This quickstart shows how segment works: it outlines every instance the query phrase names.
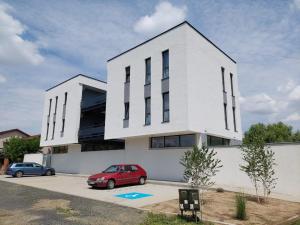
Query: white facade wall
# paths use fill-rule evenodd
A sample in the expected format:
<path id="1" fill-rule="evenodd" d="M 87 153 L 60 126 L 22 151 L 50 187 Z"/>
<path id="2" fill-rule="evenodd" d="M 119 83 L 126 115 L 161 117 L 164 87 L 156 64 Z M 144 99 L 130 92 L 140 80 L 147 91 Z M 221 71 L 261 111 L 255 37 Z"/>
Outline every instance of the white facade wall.
<path id="1" fill-rule="evenodd" d="M 139 138 L 129 138 L 126 142 L 126 150 L 99 151 L 97 152 L 80 152 L 80 145 L 73 145 L 69 146 L 69 153 L 65 154 L 54 154 L 52 157 L 52 166 L 59 172 L 73 173 L 90 174 L 96 173 L 102 171 L 110 165 L 122 163 L 138 163 L 147 170 L 149 179 L 176 181 L 183 181 L 183 174 L 184 168 L 178 163 L 187 149 L 173 149 L 149 150 L 145 136 Z M 277 164 L 276 168 L 276 175 L 278 179 L 274 192 L 287 195 L 296 196 L 300 200 L 300 193 L 299 189 L 300 183 L 300 143 L 298 144 L 272 145 L 271 148 L 275 153 L 275 159 Z M 222 162 L 223 167 L 219 171 L 214 179 L 217 186 L 225 188 L 241 188 L 241 190 L 253 187 L 249 179 L 246 174 L 240 171 L 239 167 L 242 162 L 240 148 L 232 146 L 233 147 L 216 147 L 217 156 Z"/>
<path id="2" fill-rule="evenodd" d="M 122 55 L 109 61 L 107 65 L 108 79 L 105 137 L 106 139 L 115 138 L 125 138 L 143 136 L 147 135 L 152 136 L 166 135 L 176 133 L 204 133 L 231 139 L 242 140 L 242 134 L 238 100 L 239 96 L 237 81 L 237 73 L 236 64 L 197 32 L 189 24 L 185 23 L 180 26 Z M 169 49 L 169 75 L 170 123 L 162 123 L 162 67 L 162 51 Z M 144 95 L 145 73 L 145 59 L 151 56 L 151 125 L 145 127 L 145 102 Z M 130 93 L 129 128 L 123 128 L 124 110 L 124 95 L 125 67 L 130 66 L 131 71 L 130 82 Z M 226 87 L 228 99 L 228 120 L 229 130 L 225 130 L 225 124 L 223 104 L 222 78 L 221 71 L 222 65 L 225 69 L 226 83 Z M 233 125 L 232 106 L 231 101 L 230 72 L 234 74 L 234 87 L 237 105 L 236 109 L 237 127 L 238 132 L 234 132 Z"/>
<path id="3" fill-rule="evenodd" d="M 81 101 L 82 95 L 82 85 L 86 85 L 97 88 L 102 90 L 106 90 L 106 83 L 83 76 L 79 75 L 68 81 L 57 86 L 50 90 L 46 91 L 45 95 L 41 135 L 41 139 L 40 146 L 50 146 L 65 145 L 69 144 L 78 143 L 78 133 L 80 122 Z M 67 94 L 67 99 L 65 121 L 65 126 L 64 135 L 61 137 L 63 107 L 65 96 L 65 92 L 69 93 Z M 55 99 L 57 95 L 58 97 L 57 109 L 56 116 L 56 122 L 54 135 L 54 139 L 52 139 L 53 123 L 53 115 L 55 111 Z M 46 141 L 47 125 L 47 119 L 49 111 L 49 102 L 51 98 L 52 100 L 48 137 Z"/>
<path id="4" fill-rule="evenodd" d="M 41 153 L 36 153 L 34 154 L 25 154 L 24 157 L 23 162 L 33 162 L 37 163 L 41 165 L 43 165 L 44 161 L 44 155 Z"/>

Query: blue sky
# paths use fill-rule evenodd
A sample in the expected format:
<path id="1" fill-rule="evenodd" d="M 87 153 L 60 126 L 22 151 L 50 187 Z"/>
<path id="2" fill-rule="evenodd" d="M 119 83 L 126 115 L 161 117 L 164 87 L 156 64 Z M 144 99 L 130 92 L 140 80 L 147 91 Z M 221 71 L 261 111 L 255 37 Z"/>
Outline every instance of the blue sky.
<path id="1" fill-rule="evenodd" d="M 244 131 L 253 123 L 261 122 L 268 123 L 283 121 L 291 125 L 296 129 L 300 129 L 300 0 L 238 1 L 229 0 L 225 1 L 204 0 L 190 1 L 149 1 L 145 0 L 137 1 L 95 1 L 56 0 L 48 1 L 35 0 L 19 1 L 6 1 L 0 0 L 0 130 L 19 128 L 32 134 L 40 133 L 44 90 L 74 75 L 82 73 L 106 80 L 106 60 L 156 34 L 177 24 L 184 20 L 188 21 L 233 58 L 238 62 L 239 85 L 241 96 L 242 126 Z"/>

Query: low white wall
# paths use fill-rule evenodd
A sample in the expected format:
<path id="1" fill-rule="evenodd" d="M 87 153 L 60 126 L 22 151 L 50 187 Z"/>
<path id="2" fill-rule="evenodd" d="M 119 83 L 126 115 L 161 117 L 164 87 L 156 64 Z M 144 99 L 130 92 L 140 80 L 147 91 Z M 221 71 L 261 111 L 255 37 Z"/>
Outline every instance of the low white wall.
<path id="1" fill-rule="evenodd" d="M 39 153 L 35 153 L 37 154 L 25 154 L 24 157 L 23 162 L 33 162 L 43 165 L 43 154 Z"/>
<path id="2" fill-rule="evenodd" d="M 137 138 L 133 139 L 127 139 L 126 144 L 126 150 L 99 151 L 95 152 L 80 152 L 80 145 L 70 145 L 68 154 L 56 154 L 52 156 L 52 166 L 59 172 L 73 173 L 90 174 L 101 171 L 110 165 L 121 163 L 137 163 L 144 167 L 147 171 L 150 179 L 177 181 L 183 181 L 183 172 L 184 168 L 180 165 L 179 161 L 183 154 L 188 149 L 166 149 L 148 150 L 148 138 Z M 275 192 L 284 194 L 288 194 L 300 197 L 300 144 L 286 144 L 282 145 L 272 145 L 271 148 L 275 153 L 276 165 L 276 175 L 278 179 Z M 231 187 L 252 188 L 250 181 L 246 174 L 241 171 L 239 167 L 242 162 L 240 149 L 237 147 L 216 147 L 217 156 L 222 162 L 223 166 L 214 179 L 217 185 L 222 187 L 222 185 Z"/>

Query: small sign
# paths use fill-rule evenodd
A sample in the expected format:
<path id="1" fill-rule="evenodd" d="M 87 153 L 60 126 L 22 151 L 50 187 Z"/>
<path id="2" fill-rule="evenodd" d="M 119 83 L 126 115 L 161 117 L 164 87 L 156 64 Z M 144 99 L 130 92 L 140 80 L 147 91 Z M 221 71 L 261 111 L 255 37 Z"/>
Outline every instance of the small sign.
<path id="1" fill-rule="evenodd" d="M 142 193 L 134 192 L 130 192 L 132 193 L 127 193 L 115 195 L 115 197 L 117 197 L 127 199 L 133 200 L 142 198 L 154 196 L 151 194 Z"/>

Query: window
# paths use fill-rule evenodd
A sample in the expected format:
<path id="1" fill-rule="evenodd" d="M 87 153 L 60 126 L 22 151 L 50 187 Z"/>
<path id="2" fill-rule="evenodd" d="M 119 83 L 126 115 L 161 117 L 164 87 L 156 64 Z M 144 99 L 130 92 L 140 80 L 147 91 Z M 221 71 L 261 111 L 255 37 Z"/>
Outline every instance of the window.
<path id="1" fill-rule="evenodd" d="M 19 168 L 20 167 L 24 167 L 24 164 L 17 164 L 14 166 Z"/>
<path id="2" fill-rule="evenodd" d="M 169 78 L 169 50 L 165 50 L 167 51 L 162 52 L 162 75 L 163 79 Z"/>
<path id="3" fill-rule="evenodd" d="M 152 137 L 151 140 L 151 148 L 164 148 L 164 137 Z"/>
<path id="4" fill-rule="evenodd" d="M 131 171 L 133 172 L 138 171 L 138 169 L 135 165 L 131 165 Z"/>
<path id="5" fill-rule="evenodd" d="M 50 115 L 51 111 L 52 99 L 50 99 L 49 104 L 49 110 L 48 115 Z"/>
<path id="6" fill-rule="evenodd" d="M 163 146 L 168 147 L 177 147 L 181 146 L 179 144 L 179 136 L 166 136 L 165 139 L 165 145 Z"/>
<path id="7" fill-rule="evenodd" d="M 27 163 L 23 165 L 25 166 L 23 167 L 30 167 L 28 168 L 34 167 L 32 163 Z"/>
<path id="8" fill-rule="evenodd" d="M 35 164 L 34 162 L 33 167 L 38 167 L 38 168 L 42 167 L 40 164 L 36 163 Z"/>
<path id="9" fill-rule="evenodd" d="M 47 125 L 46 136 L 45 140 L 49 139 L 48 138 L 49 128 L 49 122 L 51 110 L 52 100 L 51 98 L 49 101 L 49 108 L 47 120 Z"/>
<path id="10" fill-rule="evenodd" d="M 153 148 L 162 148 L 187 147 L 191 147 L 195 145 L 196 141 L 195 135 L 193 134 L 189 134 L 185 135 L 180 135 L 170 136 L 152 137 L 150 140 L 150 147 Z"/>
<path id="11" fill-rule="evenodd" d="M 125 146 L 124 141 L 118 140 L 111 140 L 109 141 L 102 141 L 94 142 L 82 143 L 81 146 L 81 152 L 99 151 L 117 150 L 121 150 L 125 148 Z"/>
<path id="12" fill-rule="evenodd" d="M 151 123 L 151 98 L 149 97 L 147 98 L 145 98 L 145 125 L 150 125 Z"/>
<path id="13" fill-rule="evenodd" d="M 57 106 L 58 100 L 58 96 L 56 96 L 55 101 L 55 109 L 53 117 L 54 117 L 53 122 L 53 128 L 52 135 L 52 139 L 54 139 L 55 128 L 56 122 L 55 123 L 56 119 Z"/>
<path id="14" fill-rule="evenodd" d="M 130 82 L 130 66 L 129 66 L 125 68 L 125 81 L 126 83 Z"/>
<path id="15" fill-rule="evenodd" d="M 47 127 L 46 136 L 46 141 L 48 139 L 49 127 L 49 123 L 47 123 Z"/>
<path id="16" fill-rule="evenodd" d="M 191 135 L 181 135 L 180 138 L 180 146 L 183 147 L 190 147 L 194 145 L 195 145 L 195 135 L 193 134 L 189 134 Z"/>
<path id="17" fill-rule="evenodd" d="M 55 113 L 56 115 L 57 110 L 58 96 L 56 96 L 55 109 L 54 115 Z"/>
<path id="18" fill-rule="evenodd" d="M 147 58 L 145 61 L 145 83 L 146 85 L 151 83 L 151 58 Z"/>
<path id="19" fill-rule="evenodd" d="M 66 105 L 67 101 L 67 97 L 68 93 L 66 91 L 65 94 L 64 105 Z"/>
<path id="20" fill-rule="evenodd" d="M 124 109 L 125 107 L 124 114 L 124 120 L 129 120 L 129 102 L 125 103 L 124 104 Z"/>
<path id="21" fill-rule="evenodd" d="M 68 146 L 56 146 L 58 147 L 53 147 L 53 154 L 61 154 L 68 153 Z"/>
<path id="22" fill-rule="evenodd" d="M 63 108 L 63 112 L 62 123 L 62 128 L 61 133 L 63 134 L 64 133 L 65 125 L 65 115 L 66 111 L 67 97 L 67 92 L 65 92 L 65 96 Z"/>
<path id="23" fill-rule="evenodd" d="M 210 146 L 229 146 L 229 139 L 222 138 L 208 135 L 207 138 L 207 145 Z"/>
<path id="24" fill-rule="evenodd" d="M 52 139 L 54 139 L 55 127 L 56 123 L 54 121 L 53 123 L 53 128 L 52 135 Z"/>
<path id="25" fill-rule="evenodd" d="M 125 165 L 124 167 L 124 171 L 127 172 L 131 172 L 131 166 L 129 165 Z"/>
<path id="26" fill-rule="evenodd" d="M 120 171 L 120 167 L 118 165 L 115 165 L 111 166 L 102 172 L 107 173 L 114 173 Z"/>
<path id="27" fill-rule="evenodd" d="M 165 92 L 167 93 L 163 93 L 163 122 L 169 122 L 169 92 Z"/>
<path id="28" fill-rule="evenodd" d="M 224 112 L 225 124 L 225 128 L 228 129 L 228 125 L 227 116 L 227 105 L 228 104 L 224 103 Z"/>
<path id="29" fill-rule="evenodd" d="M 236 116 L 235 107 L 232 107 L 233 113 L 233 119 L 234 127 L 234 131 L 237 132 L 236 125 Z"/>
<path id="30" fill-rule="evenodd" d="M 231 72 L 230 74 L 231 88 L 231 95 L 234 96 L 233 83 L 233 75 Z"/>
<path id="31" fill-rule="evenodd" d="M 225 87 L 225 70 L 222 66 L 221 68 L 222 78 L 222 84 L 223 92 L 226 92 Z"/>
<path id="32" fill-rule="evenodd" d="M 65 123 L 65 119 L 62 119 L 62 128 L 61 132 L 64 133 Z"/>

